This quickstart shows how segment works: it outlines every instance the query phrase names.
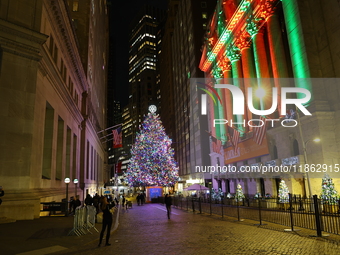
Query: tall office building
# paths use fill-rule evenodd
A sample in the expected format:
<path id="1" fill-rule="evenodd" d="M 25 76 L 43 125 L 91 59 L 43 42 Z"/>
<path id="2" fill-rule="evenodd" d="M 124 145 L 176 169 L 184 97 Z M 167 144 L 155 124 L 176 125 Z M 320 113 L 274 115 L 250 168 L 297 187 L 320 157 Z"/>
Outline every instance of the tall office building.
<path id="1" fill-rule="evenodd" d="M 199 146 L 201 144 L 195 144 L 193 138 L 200 137 L 204 141 L 208 142 L 209 137 L 205 131 L 206 127 L 198 125 L 206 125 L 204 120 L 194 126 L 189 126 L 192 124 L 190 120 L 193 116 L 195 110 L 190 108 L 190 78 L 194 78 L 203 77 L 203 72 L 198 68 L 201 54 L 201 47 L 209 17 L 214 9 L 216 1 L 206 1 L 184 0 L 179 2 L 177 11 L 175 15 L 173 27 L 173 34 L 166 40 L 171 40 L 172 82 L 168 87 L 174 89 L 174 105 L 175 127 L 176 127 L 174 140 L 175 154 L 176 160 L 179 165 L 179 174 L 185 186 L 193 182 L 204 183 L 205 177 L 199 173 L 195 173 L 195 165 L 209 164 L 204 161 L 204 155 L 209 154 L 208 148 Z"/>
<path id="2" fill-rule="evenodd" d="M 160 56 L 160 66 L 159 64 L 161 78 L 160 83 L 160 95 L 161 117 L 163 124 L 168 136 L 172 139 L 176 138 L 175 137 L 175 112 L 174 97 L 173 78 L 173 74 L 172 47 L 172 39 L 174 31 L 174 21 L 177 11 L 180 0 L 169 0 L 168 3 L 168 8 L 166 16 L 166 21 L 164 27 L 164 32 L 161 39 L 162 41 L 162 48 Z"/>
<path id="3" fill-rule="evenodd" d="M 158 58 L 160 51 L 160 41 L 157 41 L 157 35 L 159 32 L 159 25 L 165 14 L 165 11 L 152 6 L 144 5 L 131 24 L 131 31 L 129 39 L 129 86 L 130 96 L 129 100 L 130 108 L 130 115 L 132 119 L 132 133 L 134 134 L 140 129 L 138 128 L 144 117 L 148 112 L 149 105 L 153 104 L 158 105 L 157 98 L 157 92 L 160 88 L 157 88 L 158 80 L 157 72 Z"/>
<path id="4" fill-rule="evenodd" d="M 107 160 L 106 151 L 97 133 L 106 128 L 107 60 L 107 8 L 104 1 L 85 0 L 53 1 L 46 0 L 38 1 L 26 1 L 12 0 L 0 2 L 0 93 L 1 97 L 0 156 L 0 178 L 5 194 L 1 207 L 0 216 L 18 219 L 32 219 L 40 216 L 41 202 L 61 201 L 67 196 L 80 195 L 80 201 L 88 193 L 93 194 L 101 191 Z M 64 182 L 65 178 L 71 179 L 69 185 Z M 73 179 L 78 179 L 77 185 L 73 183 Z"/>

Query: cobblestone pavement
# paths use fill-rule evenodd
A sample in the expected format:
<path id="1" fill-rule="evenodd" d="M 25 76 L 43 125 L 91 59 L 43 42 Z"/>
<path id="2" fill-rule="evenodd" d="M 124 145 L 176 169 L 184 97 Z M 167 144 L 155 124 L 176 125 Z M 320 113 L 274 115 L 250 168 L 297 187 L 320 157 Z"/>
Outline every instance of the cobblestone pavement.
<path id="1" fill-rule="evenodd" d="M 340 247 L 335 243 L 309 237 L 302 236 L 295 232 L 277 231 L 239 222 L 235 222 L 233 218 L 226 218 L 223 220 L 212 216 L 195 214 L 185 211 L 173 208 L 170 221 L 167 219 L 165 207 L 159 204 L 148 204 L 141 206 L 135 206 L 127 211 L 122 208 L 118 230 L 111 235 L 110 246 L 97 247 L 98 239 L 86 245 L 79 247 L 75 250 L 70 250 L 58 254 L 143 254 L 262 254 L 306 254 L 310 255 L 317 254 L 329 255 L 334 254 L 340 254 Z"/>

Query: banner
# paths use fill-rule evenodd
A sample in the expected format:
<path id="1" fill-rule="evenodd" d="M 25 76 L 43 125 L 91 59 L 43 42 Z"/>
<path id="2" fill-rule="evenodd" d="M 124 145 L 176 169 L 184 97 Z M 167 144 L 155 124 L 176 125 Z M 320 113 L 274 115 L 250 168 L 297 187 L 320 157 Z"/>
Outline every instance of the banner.
<path id="1" fill-rule="evenodd" d="M 251 138 L 238 143 L 238 147 L 237 152 L 235 152 L 234 147 L 230 146 L 224 150 L 224 153 L 225 165 L 240 161 L 247 160 L 251 158 L 258 157 L 260 156 L 269 154 L 269 152 L 267 144 L 267 139 L 265 135 L 264 137 L 261 145 L 259 145 L 252 139 Z"/>

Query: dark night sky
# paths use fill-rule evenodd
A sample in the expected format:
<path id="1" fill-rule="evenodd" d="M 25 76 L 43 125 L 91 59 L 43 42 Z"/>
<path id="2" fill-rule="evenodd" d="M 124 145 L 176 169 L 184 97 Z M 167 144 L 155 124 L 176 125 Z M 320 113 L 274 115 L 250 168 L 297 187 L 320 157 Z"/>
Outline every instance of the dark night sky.
<path id="1" fill-rule="evenodd" d="M 114 45 L 115 51 L 115 59 L 114 63 L 115 67 L 115 82 L 116 94 L 115 99 L 121 101 L 123 107 L 128 103 L 128 43 L 129 27 L 130 23 L 143 5 L 146 4 L 152 5 L 160 8 L 165 9 L 167 5 L 166 0 L 128 0 L 119 1 L 113 0 L 110 9 L 110 37 L 114 40 L 115 46 Z"/>

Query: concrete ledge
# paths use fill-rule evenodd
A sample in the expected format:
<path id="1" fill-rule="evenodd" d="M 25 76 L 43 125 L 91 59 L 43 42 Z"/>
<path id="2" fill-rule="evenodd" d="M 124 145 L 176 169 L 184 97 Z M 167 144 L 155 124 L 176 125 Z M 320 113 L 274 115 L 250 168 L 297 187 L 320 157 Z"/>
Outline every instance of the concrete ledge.
<path id="1" fill-rule="evenodd" d="M 1 206 L 0 215 L 0 217 L 13 218 L 11 219 L 22 220 L 33 220 L 34 218 L 34 205 L 32 204 L 7 204 L 3 203 Z"/>

